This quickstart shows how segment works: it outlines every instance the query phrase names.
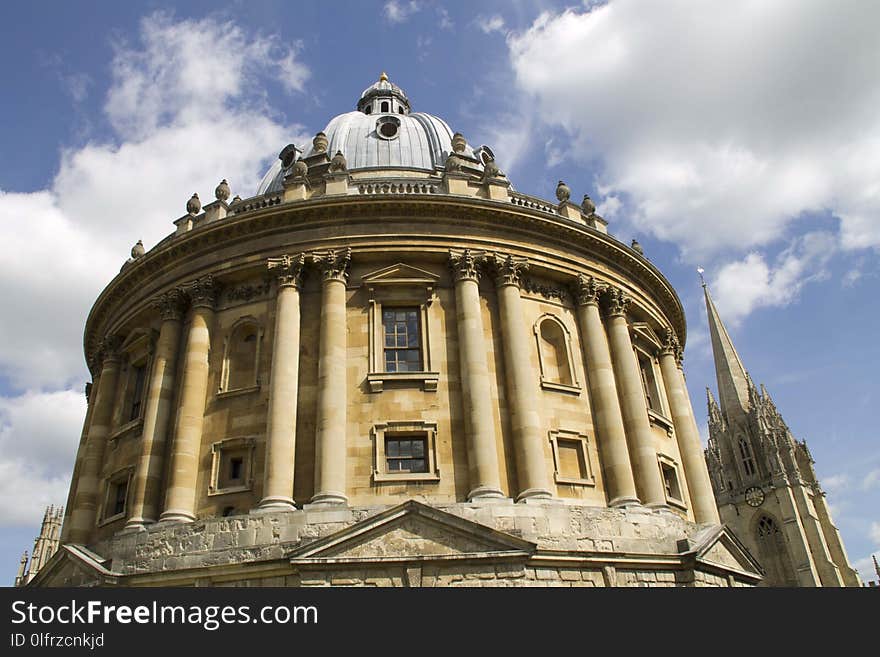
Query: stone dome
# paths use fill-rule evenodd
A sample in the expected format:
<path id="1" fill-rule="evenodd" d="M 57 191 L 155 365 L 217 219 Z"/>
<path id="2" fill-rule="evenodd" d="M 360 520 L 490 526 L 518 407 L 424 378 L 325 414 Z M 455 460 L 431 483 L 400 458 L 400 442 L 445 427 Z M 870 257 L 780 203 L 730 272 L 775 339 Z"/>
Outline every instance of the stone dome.
<path id="1" fill-rule="evenodd" d="M 432 173 L 443 168 L 447 157 L 453 152 L 452 143 L 453 131 L 443 119 L 430 114 L 419 112 L 411 113 L 408 99 L 402 89 L 389 81 L 384 73 L 379 81 L 364 90 L 359 101 L 357 110 L 341 114 L 332 118 L 323 131 L 329 143 L 326 149 L 328 156 L 341 151 L 345 157 L 349 171 L 376 169 L 411 169 Z M 264 177 L 257 191 L 258 195 L 282 191 L 283 179 L 288 172 L 280 161 L 276 161 Z M 464 151 L 458 154 L 472 160 L 475 168 L 482 169 L 483 163 L 470 145 L 466 145 Z M 305 160 L 321 154 L 312 145 L 302 154 Z"/>

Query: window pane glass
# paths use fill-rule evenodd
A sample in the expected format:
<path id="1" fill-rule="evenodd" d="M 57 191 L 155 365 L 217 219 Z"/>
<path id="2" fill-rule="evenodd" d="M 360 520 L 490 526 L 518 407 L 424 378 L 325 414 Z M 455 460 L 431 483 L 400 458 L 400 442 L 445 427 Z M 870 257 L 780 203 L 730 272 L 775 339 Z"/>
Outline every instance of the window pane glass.
<path id="1" fill-rule="evenodd" d="M 387 442 L 387 455 L 390 457 L 397 457 L 399 454 L 399 441 L 392 440 Z"/>
<path id="2" fill-rule="evenodd" d="M 412 455 L 416 457 L 423 457 L 425 444 L 423 440 L 413 440 L 412 443 Z"/>

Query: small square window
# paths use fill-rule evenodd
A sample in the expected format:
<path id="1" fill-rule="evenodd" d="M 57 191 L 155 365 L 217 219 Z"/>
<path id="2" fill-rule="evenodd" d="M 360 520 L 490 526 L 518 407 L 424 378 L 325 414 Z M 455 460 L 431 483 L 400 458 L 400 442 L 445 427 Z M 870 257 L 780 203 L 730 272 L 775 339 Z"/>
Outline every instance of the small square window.
<path id="1" fill-rule="evenodd" d="M 115 521 L 126 517 L 127 509 L 127 500 L 132 468 L 127 468 L 110 476 L 106 481 L 103 510 L 99 525 Z"/>
<path id="2" fill-rule="evenodd" d="M 557 484 L 564 484 L 586 486 L 591 486 L 595 485 L 589 451 L 589 441 L 586 435 L 575 432 L 563 430 L 554 430 L 549 433 L 555 468 L 555 480 Z"/>
<path id="3" fill-rule="evenodd" d="M 209 495 L 217 495 L 251 490 L 252 486 L 253 458 L 254 442 L 253 438 L 232 438 L 212 444 L 212 475 L 209 487 Z"/>
<path id="4" fill-rule="evenodd" d="M 671 459 L 667 457 L 658 455 L 660 471 L 665 490 L 667 502 L 679 507 L 685 507 L 684 497 L 676 463 Z"/>
<path id="5" fill-rule="evenodd" d="M 422 473 L 427 472 L 426 444 L 427 438 L 414 436 L 404 437 L 386 437 L 386 472 L 409 473 Z"/>
<path id="6" fill-rule="evenodd" d="M 414 422 L 393 422 L 378 424 L 373 427 L 372 434 L 374 445 L 374 464 L 373 479 L 376 483 L 395 481 L 434 482 L 439 481 L 439 471 L 436 464 L 436 424 L 415 420 Z"/>

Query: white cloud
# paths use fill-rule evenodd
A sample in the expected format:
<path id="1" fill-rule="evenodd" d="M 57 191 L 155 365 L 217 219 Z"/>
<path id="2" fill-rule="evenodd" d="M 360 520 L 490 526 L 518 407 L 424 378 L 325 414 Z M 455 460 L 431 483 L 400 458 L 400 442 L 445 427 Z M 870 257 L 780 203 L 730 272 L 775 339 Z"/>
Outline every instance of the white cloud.
<path id="1" fill-rule="evenodd" d="M 798 238 L 778 256 L 772 265 L 768 265 L 764 256 L 756 252 L 749 253 L 743 259 L 726 264 L 719 270 L 710 287 L 717 306 L 726 323 L 734 327 L 747 315 L 759 307 L 784 306 L 795 300 L 803 286 L 809 282 L 824 278 L 827 274 L 824 267 L 837 249 L 837 241 L 833 235 L 823 232 L 811 232 Z"/>
<path id="2" fill-rule="evenodd" d="M 262 90 L 266 78 L 280 79 L 287 90 L 301 90 L 309 71 L 296 57 L 299 45 L 283 46 L 277 37 L 252 35 L 232 23 L 207 19 L 174 22 L 168 15 L 159 12 L 142 20 L 139 46 L 117 44 L 105 112 L 116 132 L 111 139 L 64 152 L 58 173 L 49 189 L 24 195 L 0 190 L 0 240 L 6 245 L 0 267 L 0 291 L 9 309 L 0 325 L 0 373 L 16 390 L 60 388 L 86 375 L 81 348 L 85 314 L 98 293 L 118 271 L 134 242 L 141 238 L 148 248 L 171 231 L 172 221 L 183 214 L 186 200 L 197 190 L 205 203 L 222 177 L 228 179 L 233 191 L 247 198 L 256 188 L 261 173 L 287 142 L 304 143 L 308 138 L 298 125 L 284 125 L 267 110 Z"/>
<path id="3" fill-rule="evenodd" d="M 870 471 L 862 480 L 861 485 L 862 490 L 868 491 L 880 486 L 880 468 Z"/>
<path id="4" fill-rule="evenodd" d="M 826 492 L 833 493 L 837 493 L 846 489 L 849 487 L 849 476 L 844 473 L 833 475 L 821 479 L 822 485 Z"/>
<path id="5" fill-rule="evenodd" d="M 450 30 L 454 28 L 454 23 L 449 15 L 448 11 L 442 7 L 438 7 L 437 12 L 439 19 L 439 28 L 446 30 Z"/>
<path id="6" fill-rule="evenodd" d="M 594 8 L 542 14 L 527 31 L 508 36 L 510 57 L 520 88 L 536 97 L 538 115 L 571 135 L 577 153 L 587 162 L 599 157 L 604 164 L 599 183 L 629 203 L 628 214 L 638 229 L 680 244 L 685 252 L 704 254 L 730 247 L 748 249 L 776 240 L 805 213 L 830 210 L 840 219 L 840 241 L 843 248 L 880 247 L 880 72 L 880 40 L 875 39 L 880 10 L 876 3 L 787 0 L 774 3 L 676 0 L 660 3 L 615 0 Z"/>
<path id="7" fill-rule="evenodd" d="M 50 393 L 28 392 L 15 398 L 0 398 L 0 526 L 30 525 L 39 521 L 46 506 L 65 504 L 86 405 L 84 394 L 80 391 L 66 390 Z"/>
<path id="8" fill-rule="evenodd" d="M 484 16 L 480 16 L 475 19 L 476 26 L 484 33 L 487 34 L 494 32 L 503 32 L 505 27 L 505 22 L 502 16 L 496 14 L 488 17 Z"/>
<path id="9" fill-rule="evenodd" d="M 397 24 L 405 22 L 414 14 L 422 8 L 419 2 L 415 0 L 411 0 L 407 2 L 403 0 L 390 0 L 385 3 L 383 10 L 386 20 L 392 23 Z"/>

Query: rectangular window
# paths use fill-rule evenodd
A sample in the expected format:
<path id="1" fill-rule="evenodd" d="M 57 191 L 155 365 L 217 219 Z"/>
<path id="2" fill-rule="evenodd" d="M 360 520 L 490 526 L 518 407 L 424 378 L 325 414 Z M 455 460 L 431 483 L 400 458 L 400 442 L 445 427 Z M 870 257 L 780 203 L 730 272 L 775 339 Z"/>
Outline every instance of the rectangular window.
<path id="1" fill-rule="evenodd" d="M 385 450 L 387 473 L 428 473 L 427 448 L 427 441 L 425 437 L 412 436 L 402 437 L 386 437 Z"/>
<path id="2" fill-rule="evenodd" d="M 648 408 L 657 413 L 662 413 L 662 409 L 660 403 L 660 395 L 653 367 L 652 359 L 648 356 L 640 352 L 637 352 L 640 371 L 647 404 Z"/>
<path id="3" fill-rule="evenodd" d="M 676 501 L 681 501 L 682 497 L 676 469 L 674 465 L 661 461 L 660 465 L 667 498 Z"/>
<path id="4" fill-rule="evenodd" d="M 243 469 L 244 459 L 241 457 L 230 458 L 230 481 L 240 481 L 243 476 Z"/>
<path id="5" fill-rule="evenodd" d="M 124 513 L 126 503 L 128 478 L 113 484 L 112 512 L 110 515 L 118 515 Z"/>
<path id="6" fill-rule="evenodd" d="M 422 372 L 421 333 L 420 335 L 419 308 L 384 308 L 382 312 L 384 335 L 384 356 L 386 372 Z"/>
<path id="7" fill-rule="evenodd" d="M 589 474 L 584 459 L 584 454 L 580 441 L 558 439 L 559 475 L 564 478 L 568 479 L 585 480 L 589 478 Z"/>
<path id="8" fill-rule="evenodd" d="M 128 421 L 136 420 L 140 417 L 145 380 L 146 370 L 146 365 L 143 364 L 132 367 L 132 393 Z"/>

